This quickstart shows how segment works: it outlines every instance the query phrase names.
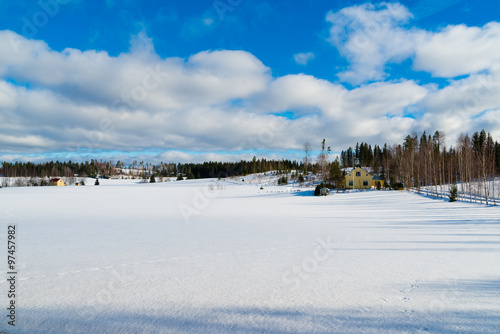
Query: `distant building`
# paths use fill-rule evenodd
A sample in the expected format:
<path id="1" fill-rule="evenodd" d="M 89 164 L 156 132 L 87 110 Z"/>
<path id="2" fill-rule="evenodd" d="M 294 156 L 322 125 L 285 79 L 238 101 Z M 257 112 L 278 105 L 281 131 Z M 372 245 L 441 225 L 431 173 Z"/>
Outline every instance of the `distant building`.
<path id="1" fill-rule="evenodd" d="M 370 173 L 359 167 L 357 167 L 346 173 L 345 180 L 345 189 L 371 189 L 372 185 L 372 177 Z"/>
<path id="2" fill-rule="evenodd" d="M 54 179 L 51 179 L 49 184 L 51 185 L 49 186 L 66 186 L 66 185 L 65 181 L 59 178 L 53 178 Z"/>

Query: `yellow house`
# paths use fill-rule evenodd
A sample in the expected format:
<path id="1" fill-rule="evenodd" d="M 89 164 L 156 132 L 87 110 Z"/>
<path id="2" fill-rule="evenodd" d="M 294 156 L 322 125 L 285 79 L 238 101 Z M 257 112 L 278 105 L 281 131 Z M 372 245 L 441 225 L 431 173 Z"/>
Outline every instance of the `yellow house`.
<path id="1" fill-rule="evenodd" d="M 345 180 L 345 189 L 371 189 L 372 185 L 372 176 L 367 172 L 361 168 L 357 167 L 350 172 L 346 173 Z"/>
<path id="2" fill-rule="evenodd" d="M 49 184 L 51 185 L 49 186 L 66 186 L 66 184 L 63 179 L 57 178 L 53 178 L 55 179 L 51 179 Z"/>

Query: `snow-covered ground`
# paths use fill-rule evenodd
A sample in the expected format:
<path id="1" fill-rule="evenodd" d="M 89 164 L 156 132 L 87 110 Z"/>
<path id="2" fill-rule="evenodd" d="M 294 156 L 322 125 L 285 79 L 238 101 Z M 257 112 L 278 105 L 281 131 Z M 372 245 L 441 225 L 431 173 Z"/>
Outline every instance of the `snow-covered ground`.
<path id="1" fill-rule="evenodd" d="M 310 191 L 289 186 L 262 185 L 245 176 L 244 180 L 192 180 L 141 185 L 137 180 L 101 180 L 97 187 L 89 180 L 84 187 L 37 187 L 0 189 L 0 238 L 4 255 L 0 265 L 2 276 L 0 280 L 1 307 L 7 312 L 6 251 L 7 225 L 17 224 L 18 267 L 16 328 L 8 327 L 5 314 L 0 321 L 0 329 L 12 333 L 384 333 L 497 333 L 500 326 L 500 208 L 461 202 L 451 203 L 401 191 L 372 191 L 333 194 L 326 197 L 312 197 Z"/>

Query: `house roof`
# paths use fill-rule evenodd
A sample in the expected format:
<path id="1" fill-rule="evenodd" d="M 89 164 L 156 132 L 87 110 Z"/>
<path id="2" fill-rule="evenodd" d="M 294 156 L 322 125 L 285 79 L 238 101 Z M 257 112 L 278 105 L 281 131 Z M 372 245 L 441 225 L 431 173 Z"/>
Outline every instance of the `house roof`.
<path id="1" fill-rule="evenodd" d="M 49 181 L 51 182 L 57 182 L 61 179 L 59 178 L 54 178 Z"/>
<path id="2" fill-rule="evenodd" d="M 365 172 L 371 174 L 372 174 L 371 169 L 370 167 L 356 167 L 354 168 L 351 167 L 347 168 L 341 169 L 347 173 L 347 174 L 352 172 L 352 171 L 356 169 L 360 169 Z"/>

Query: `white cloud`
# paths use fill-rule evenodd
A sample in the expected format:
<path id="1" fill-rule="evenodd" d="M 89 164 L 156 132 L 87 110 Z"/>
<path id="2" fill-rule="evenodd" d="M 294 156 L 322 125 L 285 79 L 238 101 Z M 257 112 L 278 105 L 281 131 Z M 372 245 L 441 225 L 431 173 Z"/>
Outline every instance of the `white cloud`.
<path id="1" fill-rule="evenodd" d="M 56 143 L 52 140 L 47 139 L 40 136 L 27 135 L 21 136 L 6 135 L 0 134 L 0 142 L 6 145 L 13 144 L 20 147 L 31 148 L 50 148 L 50 146 Z"/>
<path id="2" fill-rule="evenodd" d="M 299 149 L 306 138 L 305 134 L 315 142 L 320 142 L 322 136 L 330 136 L 329 141 L 333 146 L 342 147 L 352 145 L 352 142 L 360 138 L 370 139 L 376 142 L 381 142 L 391 137 L 391 133 L 407 133 L 416 122 L 412 119 L 405 117 L 405 109 L 420 103 L 429 92 L 430 88 L 420 86 L 411 80 L 388 83 L 376 83 L 349 90 L 340 85 L 305 75 L 289 75 L 277 79 L 271 83 L 269 90 L 261 96 L 258 105 L 261 110 L 270 110 L 273 106 L 277 112 L 281 111 L 292 110 L 299 118 L 293 121 L 289 126 L 295 134 L 294 140 L 289 147 Z"/>
<path id="3" fill-rule="evenodd" d="M 29 40 L 19 37 L 22 41 L 16 53 L 14 49 L 6 47 L 0 54 L 0 77 L 14 78 L 19 82 L 28 82 L 32 85 L 49 88 L 66 96 L 75 96 L 93 103 L 97 101 L 112 105 L 117 98 L 126 102 L 121 104 L 133 109 L 141 105 L 160 108 L 176 108 L 191 103 L 195 105 L 203 104 L 207 105 L 224 102 L 230 99 L 245 98 L 263 89 L 270 79 L 268 68 L 252 55 L 243 51 L 208 51 L 195 54 L 186 60 L 177 58 L 160 59 L 154 52 L 151 40 L 142 33 L 132 39 L 132 49 L 130 53 L 121 54 L 117 57 L 111 57 L 105 52 L 87 51 L 83 52 L 73 49 L 66 49 L 61 52 L 55 52 L 42 42 Z M 8 32 L 0 32 L 0 44 L 8 45 Z"/>
<path id="4" fill-rule="evenodd" d="M 294 55 L 294 59 L 297 64 L 303 65 L 307 65 L 310 61 L 314 59 L 315 57 L 314 53 L 310 52 L 306 52 L 308 53 L 299 53 Z"/>
<path id="5" fill-rule="evenodd" d="M 367 4 L 345 8 L 335 13 L 330 12 L 325 19 L 332 24 L 328 41 L 338 48 L 341 54 L 351 62 L 351 69 L 338 75 L 341 80 L 357 84 L 368 81 L 381 80 L 386 77 L 384 67 L 387 62 L 398 62 L 407 58 L 412 54 L 415 40 L 419 35 L 413 35 L 409 39 L 407 31 L 400 27 L 409 21 L 412 16 L 406 7 L 400 4 L 383 3 L 379 5 Z"/>
<path id="6" fill-rule="evenodd" d="M 497 133 L 499 128 L 497 122 L 491 122 L 487 115 L 491 115 L 491 112 L 500 109 L 500 71 L 496 71 L 490 74 L 480 74 L 472 75 L 466 78 L 450 82 L 449 86 L 431 91 L 422 101 L 419 107 L 427 112 L 422 117 L 419 126 L 420 131 L 431 129 L 439 129 L 447 133 L 452 142 L 462 132 L 472 132 L 484 128 Z"/>
<path id="7" fill-rule="evenodd" d="M 449 26 L 437 32 L 408 27 L 407 24 L 412 17 L 407 8 L 400 4 L 382 3 L 378 5 L 367 4 L 345 8 L 335 13 L 328 13 L 326 20 L 332 24 L 328 41 L 337 48 L 341 54 L 349 60 L 350 64 L 349 70 L 338 74 L 341 80 L 355 84 L 372 81 L 387 79 L 386 64 L 397 64 L 409 59 L 413 59 L 413 68 L 418 71 L 426 71 L 437 77 L 453 78 L 462 75 L 474 74 L 484 70 L 488 70 L 500 61 L 500 24 L 496 22 L 489 23 L 482 27 L 468 27 L 464 25 Z"/>
<path id="8" fill-rule="evenodd" d="M 435 33 L 427 33 L 426 38 L 416 46 L 414 64 L 415 69 L 429 72 L 438 77 L 444 77 L 448 78 L 475 73 L 489 69 L 500 62 L 500 23 L 493 22 L 481 27 L 468 27 L 464 25 L 450 26 L 439 32 Z"/>
<path id="9" fill-rule="evenodd" d="M 346 103 L 345 108 L 354 112 L 357 117 L 364 116 L 374 117 L 383 116 L 403 116 L 404 109 L 420 102 L 428 93 L 428 88 L 420 86 L 413 81 L 406 80 L 404 81 L 391 83 L 387 82 L 381 82 L 363 86 L 350 91 L 346 98 Z"/>
<path id="10" fill-rule="evenodd" d="M 344 86 L 334 84 L 328 81 L 318 79 L 312 76 L 300 74 L 298 75 L 289 75 L 278 78 L 271 83 L 267 92 L 261 95 L 259 102 L 261 108 L 265 111 L 273 110 L 277 112 L 289 110 L 291 109 L 300 114 L 310 114 L 311 112 L 320 111 L 324 114 L 333 117 L 338 116 L 341 111 L 340 107 L 342 102 L 340 98 L 345 92 Z"/>

